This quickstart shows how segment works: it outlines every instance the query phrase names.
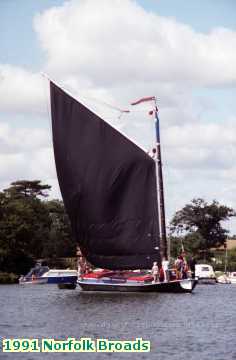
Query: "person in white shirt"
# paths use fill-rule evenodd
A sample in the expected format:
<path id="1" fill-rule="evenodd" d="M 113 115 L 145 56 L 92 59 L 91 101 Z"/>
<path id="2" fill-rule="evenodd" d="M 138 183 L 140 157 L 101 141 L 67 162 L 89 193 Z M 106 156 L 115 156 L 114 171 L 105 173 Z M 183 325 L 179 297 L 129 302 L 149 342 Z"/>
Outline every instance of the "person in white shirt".
<path id="1" fill-rule="evenodd" d="M 155 283 L 159 281 L 159 269 L 156 261 L 155 263 L 154 261 L 152 269 L 153 280 L 154 278 L 153 283 Z"/>
<path id="2" fill-rule="evenodd" d="M 164 256 L 162 262 L 162 267 L 164 275 L 164 281 L 167 282 L 169 281 L 169 262 Z"/>

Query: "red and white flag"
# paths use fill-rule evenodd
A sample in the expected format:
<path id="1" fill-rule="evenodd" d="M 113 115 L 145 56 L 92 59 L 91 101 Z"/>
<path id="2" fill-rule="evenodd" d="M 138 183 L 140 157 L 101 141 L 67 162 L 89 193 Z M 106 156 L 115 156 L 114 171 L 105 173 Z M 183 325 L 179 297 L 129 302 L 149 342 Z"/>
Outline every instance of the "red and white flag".
<path id="1" fill-rule="evenodd" d="M 152 97 L 145 97 L 140 99 L 136 101 L 131 103 L 131 105 L 137 105 L 143 102 L 154 101 L 156 99 L 155 96 L 150 96 Z"/>

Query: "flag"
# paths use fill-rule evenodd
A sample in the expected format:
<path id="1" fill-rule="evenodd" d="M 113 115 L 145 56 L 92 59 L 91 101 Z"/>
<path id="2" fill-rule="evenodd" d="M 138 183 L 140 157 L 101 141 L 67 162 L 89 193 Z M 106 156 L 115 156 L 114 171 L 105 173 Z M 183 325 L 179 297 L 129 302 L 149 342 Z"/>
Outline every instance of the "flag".
<path id="1" fill-rule="evenodd" d="M 150 96 L 152 97 L 145 97 L 140 99 L 136 101 L 131 103 L 131 105 L 137 105 L 143 102 L 154 101 L 156 99 L 155 96 Z"/>

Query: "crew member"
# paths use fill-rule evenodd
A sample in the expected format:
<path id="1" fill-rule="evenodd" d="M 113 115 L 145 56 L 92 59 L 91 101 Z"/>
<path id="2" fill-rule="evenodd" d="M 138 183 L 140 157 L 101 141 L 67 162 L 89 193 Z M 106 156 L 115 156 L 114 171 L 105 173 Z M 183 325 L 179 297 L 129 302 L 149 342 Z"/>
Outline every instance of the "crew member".
<path id="1" fill-rule="evenodd" d="M 169 261 L 164 257 L 163 256 L 162 265 L 162 266 L 164 274 L 164 282 L 168 282 L 169 280 Z"/>
<path id="2" fill-rule="evenodd" d="M 152 271 L 153 279 L 153 283 L 155 283 L 159 281 L 159 269 L 157 263 L 158 262 L 154 262 L 153 264 Z"/>

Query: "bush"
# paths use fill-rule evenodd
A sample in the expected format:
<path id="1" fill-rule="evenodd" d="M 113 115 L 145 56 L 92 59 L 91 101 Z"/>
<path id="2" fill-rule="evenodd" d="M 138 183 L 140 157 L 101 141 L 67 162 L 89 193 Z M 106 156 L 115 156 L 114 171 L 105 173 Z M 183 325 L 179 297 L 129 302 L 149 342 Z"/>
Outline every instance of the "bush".
<path id="1" fill-rule="evenodd" d="M 19 276 L 13 273 L 10 273 L 0 272 L 0 284 L 11 284 L 18 283 L 18 280 Z"/>

